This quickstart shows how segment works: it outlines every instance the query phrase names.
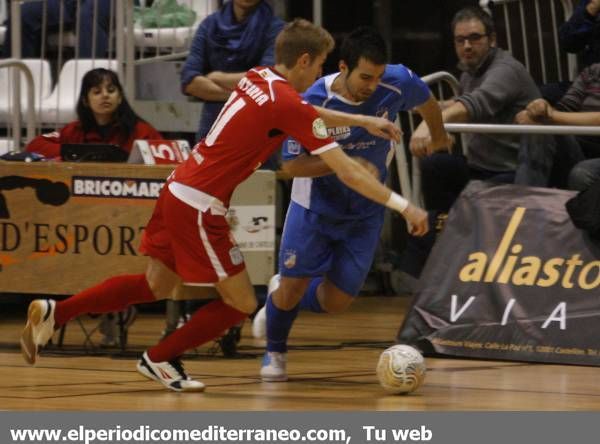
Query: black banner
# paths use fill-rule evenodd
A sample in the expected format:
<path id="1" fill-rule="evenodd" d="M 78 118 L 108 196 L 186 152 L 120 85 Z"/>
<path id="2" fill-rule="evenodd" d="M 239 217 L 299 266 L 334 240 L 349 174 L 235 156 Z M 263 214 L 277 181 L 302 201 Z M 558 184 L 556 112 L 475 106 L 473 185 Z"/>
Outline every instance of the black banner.
<path id="1" fill-rule="evenodd" d="M 565 202 L 575 194 L 561 190 L 472 182 L 462 194 L 449 214 L 446 226 L 437 241 L 420 279 L 421 287 L 398 335 L 398 342 L 415 344 L 427 351 L 469 357 L 593 365 L 600 365 L 600 341 L 598 331 L 600 323 L 600 250 L 585 233 L 574 227 L 565 209 Z"/>

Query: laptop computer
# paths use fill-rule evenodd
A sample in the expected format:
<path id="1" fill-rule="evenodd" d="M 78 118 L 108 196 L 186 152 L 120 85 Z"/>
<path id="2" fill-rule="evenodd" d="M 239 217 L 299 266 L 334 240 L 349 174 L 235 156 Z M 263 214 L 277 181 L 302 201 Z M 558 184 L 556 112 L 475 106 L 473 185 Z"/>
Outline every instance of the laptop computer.
<path id="1" fill-rule="evenodd" d="M 96 144 L 74 143 L 72 144 L 61 144 L 61 157 L 63 161 L 74 162 L 126 162 L 129 153 L 117 145 L 111 144 Z"/>

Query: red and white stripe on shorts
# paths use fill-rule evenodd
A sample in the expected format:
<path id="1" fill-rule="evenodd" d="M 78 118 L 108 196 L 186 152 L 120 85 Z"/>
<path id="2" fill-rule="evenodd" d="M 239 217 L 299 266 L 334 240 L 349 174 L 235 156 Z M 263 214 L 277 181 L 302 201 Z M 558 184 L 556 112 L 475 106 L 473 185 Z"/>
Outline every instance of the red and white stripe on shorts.
<path id="1" fill-rule="evenodd" d="M 239 273 L 245 268 L 243 257 L 231 234 L 229 226 L 223 214 L 213 214 L 214 210 L 201 211 L 181 201 L 165 186 L 160 195 L 151 218 L 145 230 L 140 248 L 141 252 L 160 260 L 179 275 L 186 283 L 214 283 Z"/>

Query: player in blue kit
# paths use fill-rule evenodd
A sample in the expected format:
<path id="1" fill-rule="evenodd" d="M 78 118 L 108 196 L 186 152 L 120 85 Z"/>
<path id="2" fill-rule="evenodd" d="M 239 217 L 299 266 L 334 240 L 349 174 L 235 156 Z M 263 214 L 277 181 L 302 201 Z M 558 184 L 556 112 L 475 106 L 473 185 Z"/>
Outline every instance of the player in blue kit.
<path id="1" fill-rule="evenodd" d="M 283 148 L 283 169 L 294 177 L 291 200 L 285 222 L 279 256 L 279 274 L 271 278 L 267 303 L 254 319 L 253 333 L 256 337 L 267 336 L 267 348 L 261 370 L 262 381 L 287 381 L 286 362 L 288 334 L 300 308 L 316 312 L 338 313 L 346 309 L 362 287 L 371 265 L 383 222 L 384 207 L 364 198 L 344 185 L 317 156 L 310 156 L 294 139 L 288 139 Z M 321 78 L 306 91 L 304 99 L 314 105 L 349 113 L 388 117 L 393 121 L 398 112 L 416 108 L 431 130 L 432 141 L 426 148 L 429 153 L 447 148 L 451 139 L 444 130 L 439 106 L 425 83 L 404 65 L 386 64 L 386 46 L 382 37 L 371 28 L 358 28 L 347 37 L 340 50 L 340 72 Z M 386 179 L 388 166 L 393 156 L 393 147 L 389 141 L 372 136 L 362 128 L 336 127 L 327 129 L 345 152 L 364 166 L 383 183 Z M 425 217 L 423 210 L 409 203 L 402 213 L 409 223 L 416 217 Z M 411 230 L 412 234 L 423 235 L 423 230 Z"/>

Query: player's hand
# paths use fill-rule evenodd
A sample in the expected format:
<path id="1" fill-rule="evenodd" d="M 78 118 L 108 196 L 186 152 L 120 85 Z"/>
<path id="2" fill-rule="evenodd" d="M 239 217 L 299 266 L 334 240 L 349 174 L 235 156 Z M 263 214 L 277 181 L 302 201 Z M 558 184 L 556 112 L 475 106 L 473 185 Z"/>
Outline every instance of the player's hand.
<path id="1" fill-rule="evenodd" d="M 378 180 L 380 179 L 380 174 L 379 170 L 375 165 L 364 158 L 357 156 L 352 158 L 358 163 L 362 165 L 372 176 Z"/>
<path id="2" fill-rule="evenodd" d="M 372 135 L 397 142 L 401 141 L 402 132 L 399 127 L 399 126 L 387 119 L 387 112 L 381 117 L 365 116 L 364 128 Z"/>
<path id="3" fill-rule="evenodd" d="M 428 147 L 432 144 L 430 133 L 428 128 L 424 121 L 415 129 L 412 135 L 409 143 L 409 147 L 411 152 L 413 156 L 420 158 L 425 157 L 428 153 Z"/>
<path id="4" fill-rule="evenodd" d="M 437 152 L 444 151 L 450 151 L 455 141 L 453 136 L 447 133 L 444 133 L 444 137 L 439 140 L 431 140 L 429 144 L 426 147 L 426 154 L 431 155 Z"/>
<path id="5" fill-rule="evenodd" d="M 408 230 L 411 235 L 418 236 L 422 236 L 426 234 L 429 230 L 428 220 L 428 216 L 427 212 L 420 208 L 415 206 L 411 203 L 409 203 L 408 207 L 401 213 L 406 220 L 408 224 Z"/>

